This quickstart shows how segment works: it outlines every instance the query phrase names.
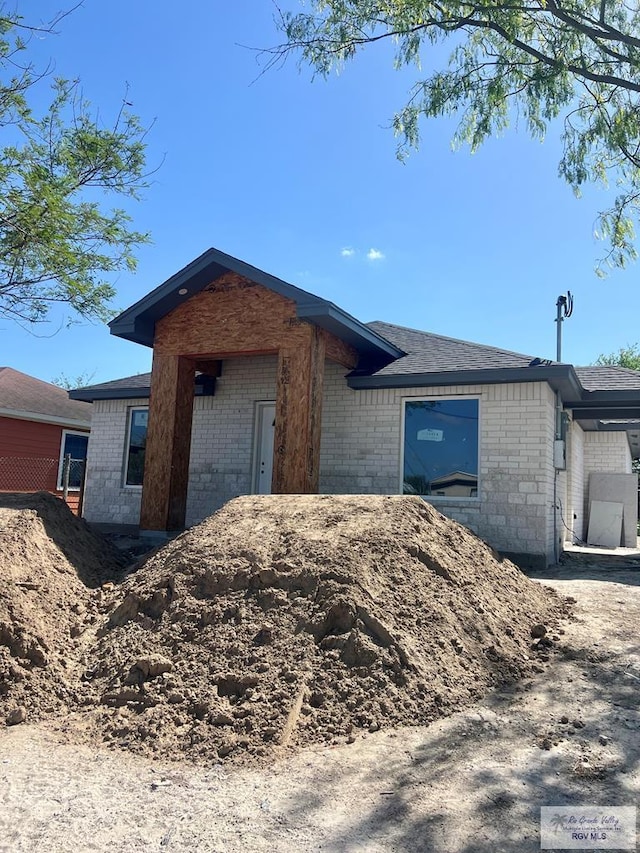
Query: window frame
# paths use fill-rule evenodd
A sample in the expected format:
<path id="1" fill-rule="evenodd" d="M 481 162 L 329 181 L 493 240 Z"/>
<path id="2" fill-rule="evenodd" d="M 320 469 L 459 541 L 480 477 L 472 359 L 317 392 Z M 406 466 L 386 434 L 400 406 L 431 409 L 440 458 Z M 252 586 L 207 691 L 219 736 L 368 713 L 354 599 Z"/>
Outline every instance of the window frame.
<path id="1" fill-rule="evenodd" d="M 67 435 L 76 435 L 87 438 L 87 452 L 88 450 L 89 431 L 76 430 L 72 429 L 62 429 L 59 456 L 59 460 L 56 484 L 56 491 L 63 491 L 64 487 L 62 480 L 63 475 L 64 453 Z M 69 491 L 80 492 L 81 486 L 68 486 Z M 87 454 L 85 455 L 84 460 L 86 465 Z"/>
<path id="2" fill-rule="evenodd" d="M 131 437 L 131 432 L 134 413 L 141 411 L 149 412 L 149 406 L 140 405 L 128 407 L 127 415 L 123 463 L 123 467 L 122 488 L 141 491 L 144 484 L 131 484 L 127 483 L 130 457 Z M 148 421 L 147 423 L 147 431 L 148 429 Z"/>
<path id="3" fill-rule="evenodd" d="M 481 500 L 481 465 L 482 451 L 481 434 L 482 412 L 482 397 L 478 394 L 462 394 L 458 395 L 431 395 L 404 397 L 401 400 L 400 450 L 399 494 L 405 494 L 404 489 L 405 436 L 406 422 L 406 403 L 439 402 L 463 400 L 476 400 L 478 405 L 477 436 L 478 464 L 476 495 L 467 497 L 463 496 L 429 495 L 418 495 L 424 499 L 437 504 L 454 503 L 478 505 Z"/>

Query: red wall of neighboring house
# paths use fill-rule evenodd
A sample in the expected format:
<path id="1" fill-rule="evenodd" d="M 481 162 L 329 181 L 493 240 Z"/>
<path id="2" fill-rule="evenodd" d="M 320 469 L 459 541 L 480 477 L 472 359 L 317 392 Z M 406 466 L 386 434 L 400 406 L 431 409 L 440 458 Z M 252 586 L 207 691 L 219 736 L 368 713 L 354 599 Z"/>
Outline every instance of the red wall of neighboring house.
<path id="1" fill-rule="evenodd" d="M 58 468 L 60 456 L 63 427 L 51 424 L 4 417 L 0 417 L 0 491 L 22 492 L 47 491 L 62 497 L 62 492 L 57 489 Z M 78 492 L 70 491 L 68 497 L 68 502 L 73 511 L 77 511 L 78 503 Z"/>

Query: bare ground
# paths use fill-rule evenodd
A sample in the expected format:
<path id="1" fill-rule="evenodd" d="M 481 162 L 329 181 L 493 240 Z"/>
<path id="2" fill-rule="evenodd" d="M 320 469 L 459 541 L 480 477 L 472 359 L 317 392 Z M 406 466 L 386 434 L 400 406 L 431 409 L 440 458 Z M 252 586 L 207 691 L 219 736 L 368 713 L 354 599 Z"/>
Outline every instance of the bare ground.
<path id="1" fill-rule="evenodd" d="M 78 573 L 85 553 L 100 547 L 90 531 L 75 530 L 76 549 L 63 554 L 55 539 L 70 531 L 59 501 L 51 497 L 37 509 L 12 510 L 0 536 L 0 723 L 34 722 L 55 714 L 68 733 L 97 744 L 168 760 L 200 759 L 207 763 L 271 763 L 276 756 L 315 744 L 337 745 L 355 741 L 363 732 L 425 724 L 475 703 L 494 688 L 541 672 L 563 636 L 554 630 L 568 607 L 551 589 L 535 583 L 466 529 L 414 496 L 278 496 L 241 496 L 155 553 L 122 581 L 88 590 Z"/>
<path id="2" fill-rule="evenodd" d="M 569 804 L 634 805 L 640 792 L 640 636 L 640 573 L 634 566 L 615 569 L 580 566 L 558 571 L 546 583 L 577 600 L 574 620 L 565 623 L 559 650 L 544 670 L 520 683 L 495 690 L 475 705 L 425 727 L 407 727 L 360 735 L 351 745 L 309 747 L 259 768 L 158 761 L 72 742 L 59 721 L 17 726 L 0 731 L 0 851 L 63 853 L 70 851 L 173 851 L 177 853 L 219 851 L 297 851 L 424 851 L 428 853 L 523 853 L 539 850 L 538 830 L 539 806 Z"/>

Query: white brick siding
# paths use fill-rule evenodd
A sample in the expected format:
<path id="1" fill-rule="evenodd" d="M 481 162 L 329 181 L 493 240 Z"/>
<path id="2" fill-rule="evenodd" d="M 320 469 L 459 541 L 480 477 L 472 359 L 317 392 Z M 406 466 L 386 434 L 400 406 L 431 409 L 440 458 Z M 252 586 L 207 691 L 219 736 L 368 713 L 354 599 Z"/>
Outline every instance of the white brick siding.
<path id="1" fill-rule="evenodd" d="M 613 473 L 632 473 L 632 459 L 626 432 L 586 432 L 584 438 L 584 472 L 585 480 L 588 481 L 588 474 L 592 472 Z"/>
<path id="2" fill-rule="evenodd" d="M 93 404 L 92 429 L 89 440 L 87 458 L 87 474 L 83 514 L 86 520 L 119 524 L 139 524 L 141 489 L 133 487 L 123 488 L 125 446 L 127 439 L 128 413 L 131 408 L 148 405 L 148 399 L 98 401 Z"/>
<path id="3" fill-rule="evenodd" d="M 323 415 L 320 491 L 331 493 L 399 493 L 401 484 L 401 434 L 402 400 L 414 397 L 441 397 L 476 396 L 480 398 L 480 471 L 478 500 L 429 499 L 441 512 L 463 523 L 500 550 L 536 554 L 551 560 L 553 553 L 553 478 L 554 394 L 546 383 L 533 383 L 355 391 L 348 388 L 343 378 L 344 369 L 327 363 Z"/>
<path id="4" fill-rule="evenodd" d="M 585 439 L 590 433 L 585 434 L 579 424 L 572 422 L 568 434 L 567 458 L 569 481 L 569 487 L 566 501 L 563 505 L 563 512 L 565 523 L 575 535 L 564 529 L 564 537 L 566 541 L 584 540 L 586 534 L 585 527 L 585 515 L 584 511 L 585 497 L 584 450 Z"/>
<path id="5" fill-rule="evenodd" d="M 402 402 L 403 398 L 474 396 L 480 399 L 480 450 L 479 499 L 431 499 L 440 511 L 468 526 L 499 550 L 535 554 L 550 560 L 553 553 L 553 478 L 554 394 L 546 383 L 533 383 L 355 391 L 347 387 L 342 366 L 326 363 L 319 490 L 328 493 L 398 493 L 400 489 Z M 236 495 L 251 492 L 256 401 L 275 400 L 277 357 L 225 359 L 214 397 L 195 398 L 186 524 L 194 524 Z M 122 487 L 128 410 L 148 400 L 96 401 L 89 445 L 85 516 L 91 521 L 135 524 L 139 520 L 140 489 Z"/>
<path id="6" fill-rule="evenodd" d="M 275 401 L 276 387 L 277 356 L 272 356 L 229 359 L 223 362 L 222 376 L 216 380 L 216 388 L 214 397 L 195 398 L 187 506 L 187 524 L 192 525 L 202 520 L 233 497 L 251 492 L 256 401 Z"/>
<path id="7" fill-rule="evenodd" d="M 275 400 L 277 356 L 230 359 L 224 361 L 222 377 L 217 378 L 215 396 L 195 398 L 190 457 L 189 484 L 186 521 L 188 525 L 196 524 L 231 498 L 251 491 L 252 454 L 255 408 L 256 401 Z M 137 524 L 139 520 L 141 495 L 140 487 L 123 487 L 125 449 L 129 409 L 148 404 L 148 399 L 137 400 L 98 401 L 94 403 L 93 428 L 89 443 L 87 480 L 84 515 L 90 521 L 123 524 Z"/>

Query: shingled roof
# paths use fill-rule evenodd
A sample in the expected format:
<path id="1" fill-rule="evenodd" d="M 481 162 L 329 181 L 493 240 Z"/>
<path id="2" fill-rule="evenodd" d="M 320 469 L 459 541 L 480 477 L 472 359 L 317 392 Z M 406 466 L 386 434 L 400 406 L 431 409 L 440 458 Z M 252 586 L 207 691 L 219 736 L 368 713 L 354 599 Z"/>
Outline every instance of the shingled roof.
<path id="1" fill-rule="evenodd" d="M 563 400 L 573 406 L 591 405 L 592 393 L 603 400 L 609 397 L 616 403 L 624 392 L 630 392 L 634 402 L 640 393 L 640 372 L 614 366 L 596 366 L 575 368 L 571 365 L 482 344 L 462 340 L 379 321 L 365 324 L 375 334 L 404 354 L 377 370 L 356 370 L 349 375 L 348 382 L 351 388 L 382 387 L 402 387 L 507 382 L 547 381 L 562 394 Z M 71 391 L 70 396 L 76 400 L 121 399 L 144 398 L 150 395 L 151 373 L 144 373 Z M 202 393 L 202 389 L 196 388 L 196 393 Z"/>
<path id="2" fill-rule="evenodd" d="M 91 404 L 70 399 L 66 390 L 6 366 L 0 368 L 0 416 L 30 419 L 64 425 L 89 428 L 91 419 Z"/>
<path id="3" fill-rule="evenodd" d="M 92 401 L 96 400 L 145 398 L 150 397 L 151 373 L 142 373 L 73 390 L 68 393 L 73 400 L 85 400 Z"/>
<path id="4" fill-rule="evenodd" d="M 378 321 L 365 324 L 370 328 L 405 352 L 406 354 L 376 372 L 378 376 L 394 376 L 408 374 L 484 369 L 512 369 L 529 367 L 534 357 L 486 345 L 474 343 Z"/>
<path id="5" fill-rule="evenodd" d="M 640 390 L 640 372 L 623 367 L 604 365 L 576 367 L 575 371 L 585 391 L 613 391 Z"/>
<path id="6" fill-rule="evenodd" d="M 150 397 L 151 373 L 143 373 L 73 390 L 68 393 L 72 400 L 84 400 L 92 402 L 97 400 L 120 399 L 142 399 Z M 215 384 L 215 379 L 196 373 L 195 396 L 206 396 L 210 395 Z"/>

